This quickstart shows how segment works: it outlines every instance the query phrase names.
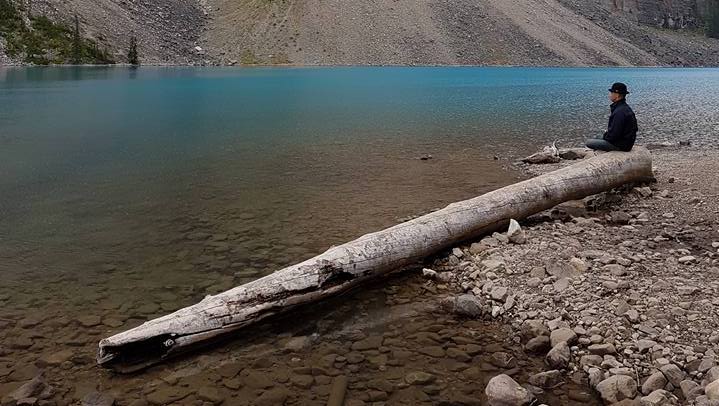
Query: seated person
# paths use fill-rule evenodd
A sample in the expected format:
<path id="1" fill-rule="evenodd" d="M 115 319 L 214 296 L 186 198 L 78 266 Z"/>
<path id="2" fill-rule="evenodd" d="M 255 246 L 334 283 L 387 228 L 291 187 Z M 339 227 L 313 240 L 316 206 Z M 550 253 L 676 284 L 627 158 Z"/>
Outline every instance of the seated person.
<path id="1" fill-rule="evenodd" d="M 611 107 L 611 113 L 609 117 L 608 129 L 604 134 L 603 139 L 589 139 L 586 143 L 587 147 L 594 150 L 609 151 L 631 151 L 635 141 L 638 128 L 636 118 L 633 111 L 626 101 L 626 96 L 628 93 L 626 84 L 620 83 L 614 83 L 609 91 L 609 100 L 612 102 Z"/>

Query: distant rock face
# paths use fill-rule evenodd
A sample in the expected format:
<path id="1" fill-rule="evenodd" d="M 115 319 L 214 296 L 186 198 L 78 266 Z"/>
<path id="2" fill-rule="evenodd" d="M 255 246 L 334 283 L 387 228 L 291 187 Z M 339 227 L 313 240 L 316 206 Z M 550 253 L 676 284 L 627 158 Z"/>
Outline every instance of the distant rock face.
<path id="1" fill-rule="evenodd" d="M 574 3 L 592 3 L 597 4 L 609 12 L 615 13 L 621 12 L 624 16 L 643 24 L 664 28 L 676 29 L 689 28 L 695 28 L 701 26 L 701 16 L 706 8 L 707 0 L 679 0 L 669 1 L 647 0 L 581 0 Z"/>

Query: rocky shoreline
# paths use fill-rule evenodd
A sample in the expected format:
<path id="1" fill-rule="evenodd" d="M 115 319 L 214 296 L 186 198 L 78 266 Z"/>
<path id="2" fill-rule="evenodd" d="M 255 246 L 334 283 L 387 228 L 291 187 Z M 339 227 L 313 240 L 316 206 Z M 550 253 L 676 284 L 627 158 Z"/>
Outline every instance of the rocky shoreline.
<path id="1" fill-rule="evenodd" d="M 422 267 L 273 322 L 263 324 L 223 346 L 169 362 L 135 375 L 116 375 L 96 368 L 93 356 L 98 333 L 118 325 L 110 319 L 88 314 L 77 317 L 82 330 L 70 337 L 54 338 L 57 348 L 39 353 L 34 341 L 54 334 L 71 320 L 44 322 L 39 318 L 15 316 L 0 320 L 8 335 L 0 350 L 0 401 L 1 405 L 154 405 L 171 404 L 294 405 L 323 404 L 344 397 L 344 405 L 507 405 L 534 404 L 717 405 L 718 300 L 717 231 L 719 185 L 713 176 L 719 169 L 717 148 L 669 147 L 653 151 L 657 183 L 595 196 L 528 219 L 509 233 L 500 233 L 455 248 L 426 262 Z M 568 162 L 524 167 L 533 173 L 551 170 Z"/>
<path id="2" fill-rule="evenodd" d="M 464 314 L 500 319 L 512 326 L 514 342 L 527 352 L 544 355 L 548 370 L 531 376 L 522 388 L 508 376 L 500 376 L 486 388 L 492 404 L 528 404 L 533 396 L 560 383 L 563 375 L 586 380 L 606 404 L 668 405 L 673 404 L 719 405 L 719 367 L 717 361 L 719 290 L 719 234 L 717 228 L 717 182 L 712 174 L 716 169 L 716 151 L 684 149 L 655 150 L 658 183 L 568 203 L 528 221 L 529 227 L 506 234 L 494 234 L 468 246 L 458 247 L 424 274 L 447 280 L 461 296 L 448 299 L 449 307 Z"/>

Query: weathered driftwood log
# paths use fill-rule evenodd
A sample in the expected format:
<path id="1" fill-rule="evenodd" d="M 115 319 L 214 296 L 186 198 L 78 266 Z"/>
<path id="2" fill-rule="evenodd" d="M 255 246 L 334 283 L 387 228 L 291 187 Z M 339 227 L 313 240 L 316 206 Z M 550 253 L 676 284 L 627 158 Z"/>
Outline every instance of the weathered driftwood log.
<path id="1" fill-rule="evenodd" d="M 564 201 L 578 199 L 632 182 L 643 182 L 652 179 L 651 155 L 647 149 L 638 146 L 631 153 L 615 152 L 602 154 L 562 169 L 496 190 L 472 199 L 451 204 L 443 209 L 332 248 L 320 255 L 257 280 L 214 296 L 208 296 L 199 303 L 105 339 L 99 343 L 98 364 L 121 370 L 133 365 L 145 366 L 212 339 L 305 304 L 335 295 L 376 277 L 395 271 L 454 245 L 507 225 L 510 219 L 520 219 L 550 208 Z"/>

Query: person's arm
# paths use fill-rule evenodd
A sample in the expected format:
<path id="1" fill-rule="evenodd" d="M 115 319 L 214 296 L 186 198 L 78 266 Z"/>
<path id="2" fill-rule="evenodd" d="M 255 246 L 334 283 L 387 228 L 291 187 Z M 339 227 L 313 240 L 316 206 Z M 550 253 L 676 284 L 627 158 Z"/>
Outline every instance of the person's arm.
<path id="1" fill-rule="evenodd" d="M 613 143 L 621 139 L 625 128 L 627 124 L 627 118 L 623 110 L 613 115 L 612 119 L 609 122 L 608 130 L 605 133 L 603 139 L 611 143 Z"/>

